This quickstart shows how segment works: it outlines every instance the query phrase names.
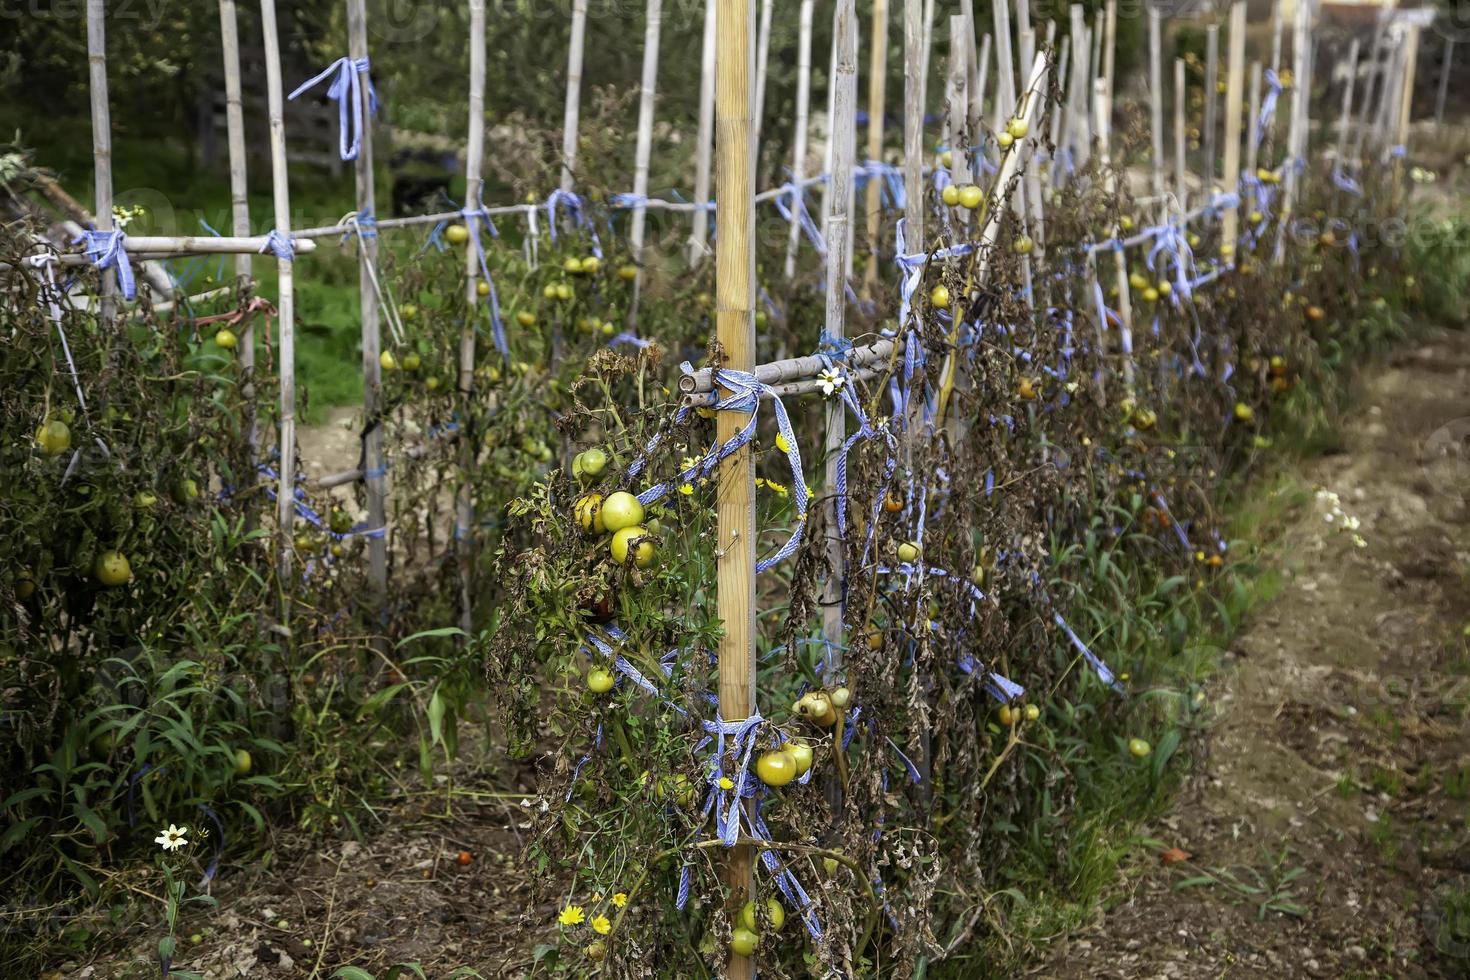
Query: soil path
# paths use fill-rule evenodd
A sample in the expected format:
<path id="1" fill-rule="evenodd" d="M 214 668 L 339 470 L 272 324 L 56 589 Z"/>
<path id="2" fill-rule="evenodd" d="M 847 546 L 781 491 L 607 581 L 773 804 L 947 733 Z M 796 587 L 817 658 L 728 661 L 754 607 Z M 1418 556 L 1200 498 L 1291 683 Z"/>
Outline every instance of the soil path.
<path id="1" fill-rule="evenodd" d="M 1140 832 L 1139 856 L 1116 900 L 1090 927 L 1053 950 L 1051 961 L 1031 975 L 1062 978 L 1371 977 L 1470 977 L 1470 855 L 1470 724 L 1466 713 L 1470 660 L 1470 335 L 1434 332 L 1373 374 L 1345 427 L 1343 450 L 1312 462 L 1281 491 L 1281 539 L 1268 548 L 1281 588 L 1234 640 L 1210 693 L 1218 714 L 1194 773 L 1172 812 Z M 1339 527 L 1351 517 L 1360 521 L 1361 548 Z M 1190 858 L 1166 864 L 1170 846 L 1184 850 Z"/>

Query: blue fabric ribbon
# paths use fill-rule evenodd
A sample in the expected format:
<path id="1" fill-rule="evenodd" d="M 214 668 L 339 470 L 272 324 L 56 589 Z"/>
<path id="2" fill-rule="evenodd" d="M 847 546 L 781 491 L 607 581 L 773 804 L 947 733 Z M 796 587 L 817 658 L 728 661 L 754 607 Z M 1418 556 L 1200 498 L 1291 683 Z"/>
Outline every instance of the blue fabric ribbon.
<path id="1" fill-rule="evenodd" d="M 125 298 L 130 301 L 136 297 L 136 285 L 131 264 L 124 246 L 125 234 L 120 230 L 101 231 L 91 229 L 83 231 L 72 244 L 84 244 L 89 260 L 100 270 L 111 268 L 115 269 L 120 287 Z"/>
<path id="2" fill-rule="evenodd" d="M 376 116 L 378 104 L 377 95 L 369 74 L 370 63 L 367 57 L 355 60 L 344 56 L 334 62 L 318 75 L 303 83 L 288 96 L 288 100 L 294 100 L 303 93 L 319 84 L 331 76 L 336 75 L 327 92 L 327 97 L 337 102 L 339 109 L 339 153 L 343 162 L 356 160 L 360 152 L 363 128 L 361 93 L 365 79 L 369 98 L 369 112 Z"/>

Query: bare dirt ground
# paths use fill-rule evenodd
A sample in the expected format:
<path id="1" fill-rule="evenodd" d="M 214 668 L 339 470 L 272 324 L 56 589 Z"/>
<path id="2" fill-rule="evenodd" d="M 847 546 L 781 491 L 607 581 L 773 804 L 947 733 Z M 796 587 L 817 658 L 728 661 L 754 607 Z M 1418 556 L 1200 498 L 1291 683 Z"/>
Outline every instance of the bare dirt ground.
<path id="1" fill-rule="evenodd" d="M 1061 978 L 1374 977 L 1470 977 L 1470 903 L 1446 910 L 1450 897 L 1470 895 L 1470 725 L 1466 711 L 1470 669 L 1470 336 L 1440 332 L 1400 352 L 1385 370 L 1373 373 L 1347 425 L 1343 450 L 1307 464 L 1285 499 L 1294 499 L 1274 551 L 1283 587 L 1233 642 L 1212 694 L 1218 717 L 1186 791 L 1166 816 L 1140 832 L 1139 856 L 1115 900 L 1086 931 L 1057 946 L 1050 961 L 1030 975 Z M 1357 548 L 1341 524 L 1356 517 L 1365 546 Z M 1334 502 L 1316 497 L 1318 487 L 1338 495 L 1340 515 L 1328 521 Z"/>

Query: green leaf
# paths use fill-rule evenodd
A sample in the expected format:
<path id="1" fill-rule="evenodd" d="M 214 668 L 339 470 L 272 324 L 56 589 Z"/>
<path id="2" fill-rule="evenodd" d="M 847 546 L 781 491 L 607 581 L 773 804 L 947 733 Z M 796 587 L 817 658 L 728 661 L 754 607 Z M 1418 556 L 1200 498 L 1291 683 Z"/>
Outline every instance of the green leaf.
<path id="1" fill-rule="evenodd" d="M 443 741 L 443 724 L 446 708 L 446 704 L 440 690 L 436 688 L 430 699 L 427 709 L 427 714 L 430 728 L 431 740 L 435 745 Z"/>
<path id="2" fill-rule="evenodd" d="M 405 638 L 396 644 L 395 649 L 400 649 L 408 644 L 421 639 L 456 636 L 463 637 L 468 636 L 463 630 L 457 627 L 444 627 L 418 632 Z"/>
<path id="3" fill-rule="evenodd" d="M 343 966 L 331 975 L 336 980 L 376 980 L 375 976 L 362 968 L 355 966 Z"/>

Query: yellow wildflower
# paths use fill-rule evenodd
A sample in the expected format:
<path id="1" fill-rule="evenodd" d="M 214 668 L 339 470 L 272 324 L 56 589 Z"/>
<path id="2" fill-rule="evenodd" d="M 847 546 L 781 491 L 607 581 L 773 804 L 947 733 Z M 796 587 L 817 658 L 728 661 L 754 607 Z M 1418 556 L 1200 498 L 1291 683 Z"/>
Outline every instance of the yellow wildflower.
<path id="1" fill-rule="evenodd" d="M 607 917 L 600 915 L 591 920 L 591 926 L 596 933 L 603 935 L 609 934 L 611 927 L 611 923 Z"/>
<path id="2" fill-rule="evenodd" d="M 784 498 L 788 493 L 788 488 L 784 485 L 776 481 L 766 479 L 758 482 L 763 484 L 769 490 Z"/>
<path id="3" fill-rule="evenodd" d="M 613 895 L 611 900 L 615 907 L 622 908 L 627 904 L 628 898 L 627 893 L 619 892 Z"/>
<path id="4" fill-rule="evenodd" d="M 579 905 L 569 905 L 562 910 L 558 917 L 558 922 L 562 925 L 570 926 L 582 923 L 585 919 L 585 911 L 583 907 Z"/>
<path id="5" fill-rule="evenodd" d="M 687 496 L 693 494 L 694 488 L 692 484 L 688 483 L 680 484 L 678 488 L 679 493 Z"/>

